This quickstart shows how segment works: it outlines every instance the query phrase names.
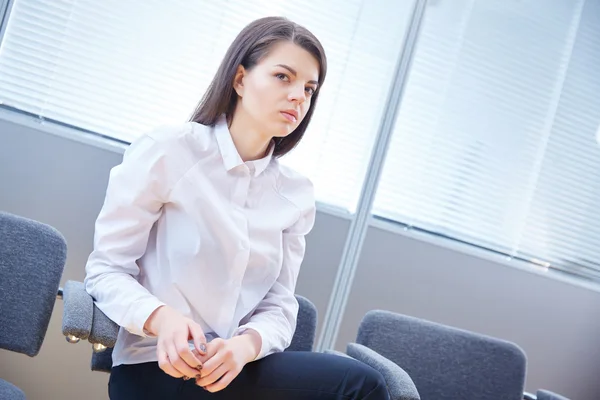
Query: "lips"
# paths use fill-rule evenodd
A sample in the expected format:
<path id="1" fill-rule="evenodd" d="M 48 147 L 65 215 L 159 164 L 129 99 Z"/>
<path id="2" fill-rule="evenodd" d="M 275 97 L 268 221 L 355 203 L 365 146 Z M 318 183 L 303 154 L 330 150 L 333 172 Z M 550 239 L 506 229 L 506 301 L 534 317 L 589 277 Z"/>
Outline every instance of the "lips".
<path id="1" fill-rule="evenodd" d="M 298 113 L 294 110 L 286 110 L 281 112 L 282 115 L 291 122 L 294 123 L 297 121 L 298 117 Z"/>

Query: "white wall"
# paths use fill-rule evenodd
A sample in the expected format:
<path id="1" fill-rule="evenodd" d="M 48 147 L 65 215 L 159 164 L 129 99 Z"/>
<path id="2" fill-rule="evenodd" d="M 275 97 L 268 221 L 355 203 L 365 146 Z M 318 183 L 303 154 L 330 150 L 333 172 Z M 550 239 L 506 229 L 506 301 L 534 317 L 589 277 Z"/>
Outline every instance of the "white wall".
<path id="1" fill-rule="evenodd" d="M 373 226 L 369 231 L 336 347 L 343 348 L 346 342 L 353 340 L 360 319 L 368 309 L 379 308 L 400 312 L 516 341 L 529 355 L 528 390 L 545 387 L 559 391 L 574 399 L 600 399 L 600 383 L 596 377 L 600 367 L 600 320 L 596 317 L 600 311 L 600 296 L 597 291 L 527 271 L 467 252 Z M 85 259 L 91 250 L 94 220 L 102 203 L 109 169 L 121 160 L 119 151 L 102 148 L 47 133 L 24 122 L 14 123 L 6 119 L 22 120 L 0 111 L 0 209 L 33 218 L 54 225 L 68 240 L 68 260 L 62 282 L 71 279 L 83 280 Z M 29 399 L 106 399 L 107 374 L 89 372 L 90 346 L 82 343 L 75 345 L 67 344 L 60 332 L 62 304 L 58 301 L 42 351 L 35 359 L 0 350 L 0 377 L 11 381 L 24 389 Z M 315 228 L 308 238 L 308 251 L 298 285 L 298 292 L 312 299 L 323 317 L 349 224 L 346 219 L 320 212 Z"/>

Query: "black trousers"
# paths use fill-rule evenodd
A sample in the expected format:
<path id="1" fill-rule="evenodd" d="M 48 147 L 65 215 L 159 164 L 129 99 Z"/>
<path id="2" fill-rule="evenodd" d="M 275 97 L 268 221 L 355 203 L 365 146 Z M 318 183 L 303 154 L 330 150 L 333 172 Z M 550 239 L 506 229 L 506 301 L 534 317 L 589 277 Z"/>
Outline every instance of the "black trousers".
<path id="1" fill-rule="evenodd" d="M 109 382 L 109 395 L 111 400 L 160 400 L 164 399 L 183 400 L 202 400 L 206 399 L 223 400 L 239 399 L 248 400 L 326 400 L 388 400 L 389 396 L 384 379 L 379 372 L 363 363 L 346 357 L 314 352 L 284 352 L 270 355 L 260 360 L 247 364 L 241 372 L 230 384 L 227 388 L 215 393 L 211 393 L 196 385 L 193 379 L 185 381 L 171 377 L 161 370 L 156 362 L 117 366 L 112 369 Z"/>

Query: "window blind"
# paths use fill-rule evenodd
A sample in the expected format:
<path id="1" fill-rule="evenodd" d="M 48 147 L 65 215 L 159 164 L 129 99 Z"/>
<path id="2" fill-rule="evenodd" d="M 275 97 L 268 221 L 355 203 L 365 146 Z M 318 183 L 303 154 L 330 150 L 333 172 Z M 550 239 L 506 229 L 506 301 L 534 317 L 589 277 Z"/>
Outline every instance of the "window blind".
<path id="1" fill-rule="evenodd" d="M 542 159 L 539 163 L 535 185 L 521 238 L 516 243 L 516 253 L 531 258 L 542 258 L 557 267 L 586 277 L 600 278 L 600 144 L 595 140 L 595 135 L 600 126 L 600 76 L 598 72 L 600 65 L 600 0 L 586 0 L 583 5 L 578 28 L 564 80 Z"/>
<path id="2" fill-rule="evenodd" d="M 373 140 L 389 86 L 389 79 L 398 55 L 412 2 L 397 2 L 356 0 L 323 2 L 315 0 L 298 2 L 256 0 L 244 1 L 174 0 L 170 1 L 68 0 L 15 0 L 0 51 L 0 102 L 20 110 L 129 142 L 154 126 L 187 120 L 212 78 L 228 46 L 240 30 L 252 20 L 268 15 L 283 15 L 307 27 L 319 38 L 325 47 L 329 63 L 328 77 L 309 131 L 299 147 L 281 160 L 314 180 L 318 200 L 351 212 L 355 209 Z"/>
<path id="3" fill-rule="evenodd" d="M 596 71 L 600 62 L 600 2 L 596 0 L 526 0 L 449 0 L 429 2 L 373 210 L 377 216 L 547 266 L 570 270 L 588 276 L 598 274 L 600 263 L 600 150 L 594 138 L 600 121 L 600 78 Z"/>

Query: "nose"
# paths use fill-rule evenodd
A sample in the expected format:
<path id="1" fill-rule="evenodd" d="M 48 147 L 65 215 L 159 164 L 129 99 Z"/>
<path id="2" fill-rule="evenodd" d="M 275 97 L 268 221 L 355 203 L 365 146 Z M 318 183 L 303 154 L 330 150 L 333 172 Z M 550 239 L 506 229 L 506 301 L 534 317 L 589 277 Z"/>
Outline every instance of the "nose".
<path id="1" fill-rule="evenodd" d="M 304 85 L 293 85 L 288 96 L 288 100 L 292 102 L 297 102 L 298 104 L 302 104 L 306 99 L 306 95 Z"/>

